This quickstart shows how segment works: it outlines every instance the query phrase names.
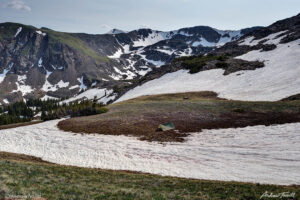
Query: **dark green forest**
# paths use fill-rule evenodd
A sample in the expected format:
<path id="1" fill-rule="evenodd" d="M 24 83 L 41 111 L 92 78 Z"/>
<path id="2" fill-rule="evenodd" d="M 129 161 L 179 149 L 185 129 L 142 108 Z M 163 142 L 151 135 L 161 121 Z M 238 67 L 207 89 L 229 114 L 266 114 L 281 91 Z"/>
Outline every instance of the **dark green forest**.
<path id="1" fill-rule="evenodd" d="M 34 99 L 30 99 L 25 102 L 23 101 L 19 102 L 6 106 L 0 107 L 0 125 L 4 125 L 18 123 L 27 122 L 31 121 L 35 118 L 39 118 L 44 121 L 50 120 L 57 119 L 68 116 L 72 117 L 85 116 L 104 113 L 108 111 L 107 110 L 102 103 L 97 103 L 96 99 L 92 100 L 84 100 L 80 102 L 78 101 L 72 102 L 67 104 L 65 103 L 60 103 L 60 100 L 46 100 Z"/>

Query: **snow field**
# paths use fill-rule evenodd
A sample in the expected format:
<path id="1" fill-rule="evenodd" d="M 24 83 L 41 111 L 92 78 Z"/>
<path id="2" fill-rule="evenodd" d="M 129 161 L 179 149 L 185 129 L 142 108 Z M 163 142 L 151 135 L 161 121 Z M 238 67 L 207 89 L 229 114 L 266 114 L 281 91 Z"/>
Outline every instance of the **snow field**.
<path id="1" fill-rule="evenodd" d="M 276 50 L 268 51 L 255 50 L 236 58 L 251 61 L 255 61 L 257 60 L 265 62 L 265 67 L 254 70 L 248 70 L 240 71 L 223 76 L 224 70 L 220 69 L 215 69 L 204 71 L 194 74 L 189 74 L 187 70 L 181 70 L 172 73 L 166 74 L 160 78 L 148 82 L 129 91 L 122 96 L 118 101 L 123 101 L 145 95 L 150 95 L 168 93 L 172 93 L 198 91 L 213 91 L 218 93 L 219 97 L 236 100 L 257 101 L 276 101 L 286 97 L 300 93 L 300 61 L 299 57 L 300 53 L 300 40 L 296 40 L 285 44 L 278 44 Z"/>
<path id="2" fill-rule="evenodd" d="M 39 157 L 47 161 L 65 165 L 120 170 L 130 170 L 170 176 L 213 180 L 255 182 L 273 184 L 300 184 L 300 175 L 299 171 L 300 165 L 300 123 L 271 126 L 257 126 L 233 129 L 204 130 L 200 133 L 192 133 L 184 143 L 167 143 L 163 144 L 141 141 L 134 137 L 102 135 L 83 135 L 60 131 L 56 126 L 59 120 L 55 120 L 35 125 L 5 130 L 0 130 L 0 151 L 24 154 Z"/>

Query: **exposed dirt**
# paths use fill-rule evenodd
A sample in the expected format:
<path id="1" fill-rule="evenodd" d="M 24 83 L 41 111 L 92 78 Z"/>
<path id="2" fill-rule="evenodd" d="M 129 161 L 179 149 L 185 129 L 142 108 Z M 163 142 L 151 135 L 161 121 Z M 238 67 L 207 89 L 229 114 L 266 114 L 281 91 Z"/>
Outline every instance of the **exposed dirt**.
<path id="1" fill-rule="evenodd" d="M 300 94 L 295 94 L 297 95 L 293 95 L 289 97 L 282 99 L 282 101 L 291 101 L 300 100 Z"/>
<path id="2" fill-rule="evenodd" d="M 27 162 L 42 163 L 46 163 L 50 164 L 50 162 L 45 161 L 40 158 L 35 157 L 31 156 L 29 156 L 22 154 L 17 154 L 5 152 L 0 152 L 0 160 L 4 160 L 17 161 Z"/>
<path id="3" fill-rule="evenodd" d="M 194 93 L 176 94 L 173 95 L 160 95 L 144 97 L 109 106 L 110 111 L 105 114 L 94 116 L 68 119 L 60 122 L 58 127 L 63 130 L 79 133 L 96 133 L 110 135 L 127 135 L 139 137 L 141 140 L 165 142 L 183 142 L 185 137 L 191 132 L 199 132 L 203 129 L 233 128 L 260 125 L 284 124 L 285 123 L 300 122 L 300 102 L 251 102 L 231 101 L 219 99 L 215 96 L 206 94 L 202 98 Z M 177 129 L 175 130 L 160 132 L 156 131 L 159 124 L 172 121 Z"/>
<path id="4" fill-rule="evenodd" d="M 21 123 L 12 124 L 4 125 L 0 126 L 0 130 L 7 129 L 15 128 L 25 126 L 36 124 L 43 122 L 44 121 L 39 120 L 38 121 L 34 121 Z"/>

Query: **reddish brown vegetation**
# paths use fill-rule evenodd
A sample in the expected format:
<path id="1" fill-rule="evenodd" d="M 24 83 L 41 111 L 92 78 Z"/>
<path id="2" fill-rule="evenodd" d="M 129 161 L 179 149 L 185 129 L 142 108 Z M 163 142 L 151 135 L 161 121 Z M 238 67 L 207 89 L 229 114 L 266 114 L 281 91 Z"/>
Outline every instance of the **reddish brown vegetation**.
<path id="1" fill-rule="evenodd" d="M 74 118 L 62 121 L 58 125 L 62 130 L 80 133 L 96 133 L 110 135 L 127 135 L 139 137 L 142 140 L 166 142 L 171 141 L 182 142 L 189 132 L 199 132 L 203 129 L 231 128 L 242 127 L 257 125 L 263 125 L 280 124 L 296 122 L 300 122 L 300 107 L 299 103 L 279 102 L 245 102 L 221 100 L 212 97 L 208 98 L 203 98 L 195 97 L 194 93 L 188 93 L 175 96 L 163 96 L 163 95 L 144 97 L 139 99 L 117 104 L 111 105 L 108 113 L 100 115 L 88 117 Z M 171 121 L 175 124 L 176 130 L 161 132 L 156 131 L 159 124 Z M 188 100 L 183 99 L 187 96 Z"/>

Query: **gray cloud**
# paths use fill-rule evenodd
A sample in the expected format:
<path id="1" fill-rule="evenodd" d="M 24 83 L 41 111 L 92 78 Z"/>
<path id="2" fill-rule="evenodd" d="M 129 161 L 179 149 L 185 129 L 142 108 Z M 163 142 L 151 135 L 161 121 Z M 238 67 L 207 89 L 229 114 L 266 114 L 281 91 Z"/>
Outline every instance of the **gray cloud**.
<path id="1" fill-rule="evenodd" d="M 31 7 L 27 5 L 26 4 L 23 0 L 11 0 L 5 4 L 4 5 L 5 8 L 10 8 L 16 10 L 25 11 L 30 12 L 31 11 Z"/>

